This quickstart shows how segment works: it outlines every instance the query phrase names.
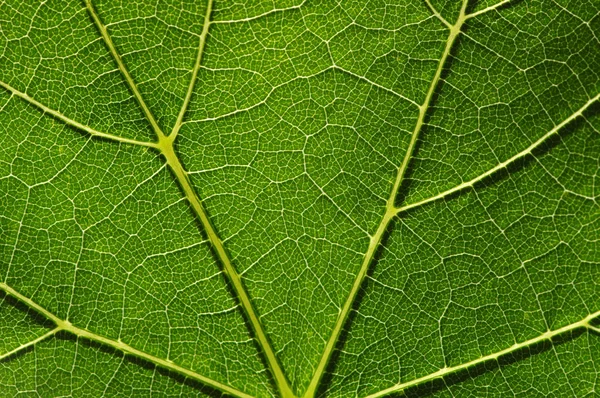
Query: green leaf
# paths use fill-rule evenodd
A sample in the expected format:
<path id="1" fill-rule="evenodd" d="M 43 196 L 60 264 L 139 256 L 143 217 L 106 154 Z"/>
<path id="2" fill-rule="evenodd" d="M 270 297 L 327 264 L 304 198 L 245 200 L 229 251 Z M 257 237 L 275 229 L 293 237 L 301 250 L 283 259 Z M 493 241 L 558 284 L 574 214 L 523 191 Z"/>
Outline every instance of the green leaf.
<path id="1" fill-rule="evenodd" d="M 595 394 L 600 357 L 600 22 L 600 5 L 597 1 L 545 0 L 300 1 L 58 1 L 34 2 L 0 1 L 0 395 L 91 396 L 379 397 L 403 393 L 412 396 L 584 396 Z"/>

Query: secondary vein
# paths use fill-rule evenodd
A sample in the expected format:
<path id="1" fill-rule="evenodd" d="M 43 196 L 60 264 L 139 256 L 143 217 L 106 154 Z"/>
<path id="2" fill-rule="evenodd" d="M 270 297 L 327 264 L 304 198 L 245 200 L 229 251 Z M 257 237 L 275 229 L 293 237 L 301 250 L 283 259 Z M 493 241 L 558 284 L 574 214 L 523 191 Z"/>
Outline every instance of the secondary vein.
<path id="1" fill-rule="evenodd" d="M 442 378 L 450 374 L 464 370 L 486 362 L 494 361 L 505 355 L 516 352 L 540 343 L 544 341 L 549 341 L 558 336 L 570 333 L 578 329 L 585 328 L 592 331 L 597 332 L 598 328 L 592 325 L 591 322 L 600 316 L 600 310 L 587 316 L 581 320 L 552 331 L 548 331 L 536 337 L 514 345 L 505 349 L 456 366 L 443 368 L 431 374 L 403 383 L 394 386 L 370 395 L 365 398 L 378 398 L 402 391 L 429 381 Z"/>
<path id="2" fill-rule="evenodd" d="M 0 82 L 0 86 L 4 88 L 13 94 L 38 108 L 42 111 L 60 120 L 66 124 L 88 133 L 93 136 L 99 137 L 118 142 L 148 147 L 157 148 L 157 144 L 153 142 L 140 141 L 98 131 L 90 127 L 71 119 L 59 112 L 50 108 L 34 99 L 28 95 L 1 81 Z"/>
<path id="3" fill-rule="evenodd" d="M 16 354 L 17 353 L 22 351 L 29 347 L 33 346 L 38 343 L 54 335 L 58 332 L 62 330 L 60 327 L 56 327 L 46 333 L 30 341 L 21 345 L 10 351 L 0 355 L 0 361 L 1 361 Z"/>
<path id="4" fill-rule="evenodd" d="M 585 103 L 584 105 L 571 115 L 553 128 L 525 149 L 508 159 L 476 177 L 466 182 L 464 182 L 452 188 L 431 197 L 400 207 L 396 209 L 396 215 L 409 210 L 443 198 L 455 193 L 474 186 L 477 183 L 505 168 L 516 161 L 530 154 L 550 137 L 558 133 L 564 127 L 579 117 L 593 104 L 600 99 L 600 93 Z"/>
<path id="5" fill-rule="evenodd" d="M 470 14 L 467 14 L 466 17 L 467 19 L 472 18 L 497 9 L 509 3 L 514 0 L 504 0 L 497 3 L 495 4 L 486 8 Z"/>
<path id="6" fill-rule="evenodd" d="M 198 72 L 200 68 L 209 29 L 211 22 L 210 18 L 212 12 L 213 0 L 209 0 L 207 6 L 203 27 L 199 40 L 199 46 L 196 61 L 192 71 L 191 79 L 183 103 L 172 131 L 169 136 L 173 139 L 176 137 L 182 125 L 183 119 L 188 107 L 197 78 Z"/>
<path id="7" fill-rule="evenodd" d="M 351 288 L 350 292 L 339 314 L 330 337 L 327 342 L 323 353 L 303 398 L 314 398 L 321 380 L 349 314 L 368 271 L 370 265 L 388 226 L 396 213 L 395 201 L 400 187 L 411 159 L 428 110 L 434 93 L 441 79 L 441 75 L 453 45 L 465 20 L 467 1 L 464 0 L 456 23 L 451 26 L 446 45 L 423 103 L 419 108 L 418 118 L 402 163 L 398 170 L 396 178 L 386 206 L 386 211 L 375 233 L 371 238 L 370 243 L 358 273 Z"/>
<path id="8" fill-rule="evenodd" d="M 218 390 L 240 398 L 253 398 L 252 396 L 229 386 L 201 375 L 187 368 L 178 365 L 170 361 L 153 355 L 137 349 L 126 344 L 119 340 L 115 340 L 108 338 L 78 327 L 65 320 L 61 319 L 32 300 L 5 283 L 0 283 L 0 289 L 37 312 L 54 323 L 57 327 L 29 343 L 28 346 L 47 338 L 60 331 L 64 331 L 79 337 L 94 341 L 109 346 L 122 352 L 145 360 L 154 364 L 195 380 L 212 387 Z"/>
<path id="9" fill-rule="evenodd" d="M 145 102 L 135 83 L 124 64 L 120 55 L 117 51 L 115 46 L 105 26 L 100 19 L 90 0 L 86 0 L 86 6 L 89 13 L 93 20 L 118 67 L 142 109 L 146 117 L 158 138 L 164 137 L 165 135 L 160 128 L 149 108 Z"/>

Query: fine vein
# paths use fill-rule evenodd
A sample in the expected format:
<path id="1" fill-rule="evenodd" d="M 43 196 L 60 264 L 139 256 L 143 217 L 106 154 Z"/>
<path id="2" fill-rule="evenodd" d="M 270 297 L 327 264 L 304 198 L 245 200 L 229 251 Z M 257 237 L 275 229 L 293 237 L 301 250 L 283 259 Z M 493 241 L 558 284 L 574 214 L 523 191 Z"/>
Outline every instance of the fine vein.
<path id="1" fill-rule="evenodd" d="M 160 128 L 138 89 L 136 84 L 132 78 L 124 64 L 120 55 L 117 51 L 115 46 L 106 28 L 100 19 L 92 4 L 91 0 L 86 0 L 86 7 L 101 35 L 122 74 L 127 82 L 128 85 L 137 100 L 150 124 L 158 137 L 160 138 L 165 136 Z"/>
<path id="2" fill-rule="evenodd" d="M 438 194 L 434 196 L 397 208 L 396 214 L 412 209 L 443 198 L 455 193 L 474 186 L 477 183 L 505 168 L 519 159 L 524 157 L 530 154 L 550 137 L 558 133 L 564 127 L 579 117 L 594 103 L 600 99 L 600 93 L 585 103 L 584 105 L 571 115 L 553 128 L 533 143 L 527 148 L 482 174 L 470 180 Z"/>
<path id="3" fill-rule="evenodd" d="M 595 332 L 599 329 L 591 324 L 593 320 L 600 316 L 600 310 L 587 316 L 581 320 L 552 331 L 548 331 L 536 337 L 514 345 L 503 350 L 486 355 L 474 360 L 455 366 L 443 368 L 435 372 L 408 382 L 402 383 L 370 395 L 365 398 L 377 398 L 400 392 L 407 389 L 433 380 L 442 378 L 450 374 L 462 371 L 486 362 L 495 361 L 504 356 L 511 353 L 517 352 L 526 348 L 531 347 L 544 341 L 550 341 L 554 338 L 561 335 L 570 333 L 578 329 L 584 328 Z"/>
<path id="4" fill-rule="evenodd" d="M 182 125 L 183 119 L 189 104 L 200 67 L 208 33 L 211 22 L 210 18 L 212 10 L 213 0 L 209 0 L 207 6 L 203 27 L 199 40 L 199 46 L 196 61 L 192 71 L 191 79 L 185 96 L 184 101 L 177 118 L 176 122 L 170 135 L 173 139 L 176 137 Z"/>
<path id="5" fill-rule="evenodd" d="M 0 81 L 0 86 L 12 93 L 14 95 L 22 99 L 38 108 L 42 111 L 60 120 L 68 125 L 83 131 L 93 136 L 100 137 L 106 139 L 123 143 L 149 147 L 157 148 L 157 143 L 141 141 L 122 137 L 107 133 L 101 132 L 67 117 L 61 113 L 48 107 L 34 99 L 28 95 L 16 89 L 4 82 Z"/>
<path id="6" fill-rule="evenodd" d="M 119 340 L 114 340 L 75 326 L 68 321 L 61 319 L 29 298 L 23 295 L 5 283 L 0 283 L 0 289 L 37 312 L 55 324 L 56 328 L 34 340 L 26 346 L 30 346 L 61 331 L 67 332 L 79 337 L 94 341 L 111 347 L 123 353 L 137 357 L 169 370 L 190 378 L 212 387 L 216 389 L 240 398 L 252 398 L 252 396 L 224 384 L 201 375 L 187 368 L 179 366 L 171 361 L 152 355 L 132 347 Z M 23 345 L 20 349 L 25 348 Z"/>
<path id="7" fill-rule="evenodd" d="M 349 294 L 341 310 L 331 335 L 327 342 L 323 353 L 303 398 L 313 398 L 317 391 L 320 380 L 323 375 L 348 316 L 365 277 L 372 260 L 384 234 L 390 222 L 396 214 L 395 200 L 414 151 L 415 146 L 424 123 L 426 113 L 429 108 L 432 97 L 441 79 L 441 75 L 450 52 L 464 22 L 467 1 L 464 0 L 456 23 L 451 26 L 446 45 L 423 103 L 419 108 L 418 118 L 402 163 L 398 170 L 394 185 L 387 202 L 386 211 L 375 233 L 371 238 L 361 266 L 352 286 Z"/>
<path id="8" fill-rule="evenodd" d="M 284 8 L 275 8 L 261 14 L 256 15 L 251 17 L 242 18 L 234 20 L 217 20 L 212 23 L 219 24 L 229 24 L 242 23 L 257 20 L 273 14 L 287 11 L 296 10 L 300 9 L 305 4 L 307 0 L 304 0 L 299 4 Z"/>

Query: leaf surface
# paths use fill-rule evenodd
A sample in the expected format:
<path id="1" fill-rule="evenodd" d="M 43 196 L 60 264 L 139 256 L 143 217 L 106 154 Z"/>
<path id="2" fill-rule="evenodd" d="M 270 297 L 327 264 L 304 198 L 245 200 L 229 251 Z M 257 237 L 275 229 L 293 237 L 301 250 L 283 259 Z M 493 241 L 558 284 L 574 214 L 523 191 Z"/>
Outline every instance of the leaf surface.
<path id="1" fill-rule="evenodd" d="M 600 121 L 597 102 L 600 98 L 600 7 L 594 1 L 475 1 L 431 0 L 419 2 L 290 1 L 268 2 L 87 2 L 0 3 L 0 280 L 1 300 L 0 384 L 6 396 L 36 392 L 41 396 L 226 395 L 245 397 L 385 396 L 402 392 L 416 396 L 590 395 L 597 389 L 600 239 Z"/>

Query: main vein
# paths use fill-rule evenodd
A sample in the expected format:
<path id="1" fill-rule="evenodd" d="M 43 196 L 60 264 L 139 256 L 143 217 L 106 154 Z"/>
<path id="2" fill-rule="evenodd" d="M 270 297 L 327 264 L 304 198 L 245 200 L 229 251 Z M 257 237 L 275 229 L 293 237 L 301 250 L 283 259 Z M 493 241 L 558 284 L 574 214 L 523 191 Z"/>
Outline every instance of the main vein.
<path id="1" fill-rule="evenodd" d="M 158 138 L 157 147 L 163 155 L 181 187 L 193 210 L 199 219 L 223 268 L 224 273 L 230 282 L 263 352 L 270 370 L 274 378 L 281 396 L 286 398 L 294 396 L 261 323 L 257 312 L 252 303 L 239 274 L 233 265 L 216 230 L 212 225 L 199 197 L 193 188 L 190 179 L 174 149 L 174 142 L 180 128 L 192 95 L 194 86 L 200 66 L 210 24 L 210 18 L 212 10 L 212 0 L 207 5 L 203 28 L 200 38 L 198 52 L 185 98 L 172 132 L 168 137 L 162 132 L 150 110 L 147 106 L 133 79 L 129 73 L 108 33 L 106 28 L 101 21 L 90 0 L 86 0 L 87 8 L 126 81 L 144 112 Z"/>
<path id="2" fill-rule="evenodd" d="M 20 347 L 19 350 L 29 347 L 61 331 L 67 332 L 79 337 L 94 341 L 111 347 L 119 351 L 142 359 L 212 387 L 218 390 L 240 398 L 252 398 L 252 396 L 229 386 L 201 375 L 187 368 L 178 365 L 168 360 L 154 356 L 145 352 L 132 347 L 119 340 L 114 340 L 75 326 L 68 321 L 60 318 L 26 296 L 20 293 L 7 284 L 0 282 L 0 289 L 12 296 L 22 303 L 26 305 L 54 323 L 56 327 L 45 334 Z M 14 350 L 10 354 L 14 354 L 18 350 Z"/>
<path id="3" fill-rule="evenodd" d="M 386 205 L 386 211 L 375 233 L 371 238 L 360 268 L 352 286 L 349 294 L 339 314 L 330 337 L 327 342 L 323 353 L 303 398 L 313 398 L 317 391 L 321 379 L 329 362 L 337 342 L 368 271 L 370 265 L 389 224 L 397 212 L 395 202 L 401 185 L 403 181 L 424 123 L 426 114 L 429 108 L 432 98 L 441 79 L 441 75 L 456 39 L 459 35 L 462 26 L 466 19 L 465 14 L 468 0 L 464 0 L 456 23 L 450 26 L 449 33 L 445 47 L 428 90 L 423 104 L 419 106 L 419 112 L 416 124 L 403 160 L 398 170 L 394 184 Z"/>
<path id="4" fill-rule="evenodd" d="M 552 341 L 553 338 L 570 333 L 578 329 L 585 328 L 596 333 L 600 332 L 598 328 L 591 323 L 600 316 L 600 311 L 596 311 L 581 320 L 552 331 L 548 331 L 536 337 L 514 345 L 503 350 L 492 353 L 471 361 L 455 366 L 442 368 L 436 372 L 427 375 L 404 383 L 398 384 L 389 388 L 367 396 L 366 398 L 377 398 L 400 392 L 407 389 L 433 380 L 442 378 L 450 374 L 456 373 L 490 361 L 497 361 L 500 357 L 531 347 L 544 341 Z"/>
<path id="5" fill-rule="evenodd" d="M 266 358 L 269 367 L 282 397 L 295 397 L 279 364 L 274 351 L 263 328 L 258 315 L 243 284 L 240 276 L 231 261 L 220 238 L 211 223 L 198 196 L 192 186 L 188 176 L 174 150 L 170 138 L 165 138 L 159 144 L 161 150 L 184 192 L 194 211 L 200 220 L 217 256 L 222 264 L 224 272 L 230 282 L 235 293 L 249 321 L 261 348 Z"/>

